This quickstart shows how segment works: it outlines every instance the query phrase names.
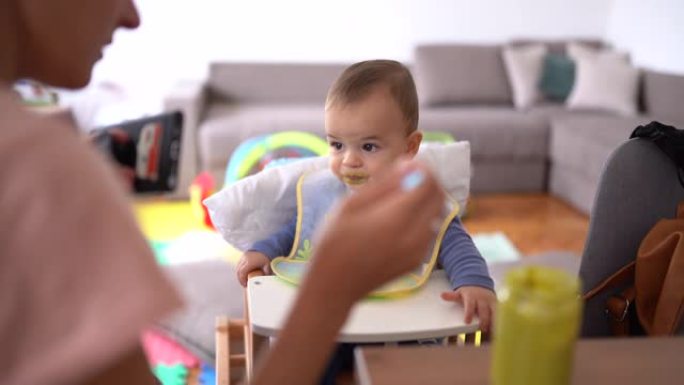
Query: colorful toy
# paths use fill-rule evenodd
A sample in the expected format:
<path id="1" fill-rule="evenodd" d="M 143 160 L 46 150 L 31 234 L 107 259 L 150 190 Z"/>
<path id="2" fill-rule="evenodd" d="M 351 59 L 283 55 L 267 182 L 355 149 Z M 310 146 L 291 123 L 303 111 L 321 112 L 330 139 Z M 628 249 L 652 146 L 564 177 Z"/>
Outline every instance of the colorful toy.
<path id="1" fill-rule="evenodd" d="M 201 371 L 199 375 L 199 383 L 202 385 L 216 385 L 216 371 L 214 367 L 204 364 L 201 367 Z"/>
<path id="2" fill-rule="evenodd" d="M 228 163 L 224 184 L 228 185 L 247 176 L 254 174 L 268 167 L 296 159 L 325 155 L 328 151 L 328 143 L 318 136 L 310 133 L 297 131 L 287 131 L 278 133 L 260 136 L 249 139 L 240 144 L 231 157 Z"/>
<path id="3" fill-rule="evenodd" d="M 144 332 L 141 338 L 141 342 L 147 358 L 157 379 L 164 385 L 187 385 L 191 369 L 200 369 L 200 360 L 175 341 L 156 330 L 151 329 Z"/>
<path id="4" fill-rule="evenodd" d="M 169 365 L 181 364 L 187 367 L 198 367 L 200 363 L 199 359 L 174 340 L 155 330 L 151 329 L 143 332 L 141 340 L 142 345 L 148 359 L 152 365 Z"/>
<path id="5" fill-rule="evenodd" d="M 207 209 L 202 202 L 207 198 L 214 193 L 215 182 L 211 174 L 207 172 L 202 172 L 194 179 L 190 187 L 190 199 L 194 214 L 196 218 L 200 218 L 207 227 L 214 229 L 212 222 Z"/>
<path id="6" fill-rule="evenodd" d="M 188 368 L 181 364 L 167 365 L 156 365 L 152 370 L 154 374 L 162 385 L 187 385 L 188 373 L 189 373 Z"/>
<path id="7" fill-rule="evenodd" d="M 455 142 L 455 139 L 450 133 L 437 131 L 423 131 L 423 142 L 436 142 L 446 144 Z"/>

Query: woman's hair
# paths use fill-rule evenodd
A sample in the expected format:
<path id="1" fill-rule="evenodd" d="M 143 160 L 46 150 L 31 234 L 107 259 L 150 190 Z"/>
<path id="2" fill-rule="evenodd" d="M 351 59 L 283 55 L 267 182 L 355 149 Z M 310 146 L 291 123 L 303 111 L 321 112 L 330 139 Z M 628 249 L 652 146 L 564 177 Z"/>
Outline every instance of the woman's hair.
<path id="1" fill-rule="evenodd" d="M 332 85 L 327 95 L 325 110 L 327 110 L 337 105 L 347 105 L 359 101 L 379 87 L 386 87 L 398 105 L 407 123 L 408 133 L 412 133 L 417 129 L 419 113 L 417 93 L 413 78 L 408 68 L 399 62 L 392 60 L 370 60 L 356 63 L 345 69 Z"/>

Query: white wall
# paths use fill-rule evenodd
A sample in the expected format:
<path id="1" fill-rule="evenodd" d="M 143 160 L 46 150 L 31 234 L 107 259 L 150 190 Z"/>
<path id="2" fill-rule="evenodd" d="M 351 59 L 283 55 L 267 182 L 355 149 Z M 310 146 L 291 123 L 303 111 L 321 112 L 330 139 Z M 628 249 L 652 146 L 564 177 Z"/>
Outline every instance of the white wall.
<path id="1" fill-rule="evenodd" d="M 518 37 L 554 38 L 581 37 L 601 38 L 604 34 L 612 0 L 480 0 L 429 0 L 411 2 L 412 42 L 439 40 L 444 41 L 499 42 Z"/>
<path id="2" fill-rule="evenodd" d="M 410 61 L 413 47 L 420 42 L 499 42 L 518 37 L 560 38 L 570 36 L 602 38 L 605 32 L 612 0 L 288 0 L 136 0 L 143 20 L 139 30 L 118 32 L 113 43 L 105 52 L 105 58 L 95 68 L 93 85 L 108 81 L 122 86 L 126 94 L 120 97 L 133 102 L 133 111 L 113 113 L 116 121 L 122 113 L 132 115 L 159 108 L 161 95 L 178 79 L 199 79 L 205 76 L 208 63 L 213 60 L 347 62 L 380 57 Z"/>
<path id="3" fill-rule="evenodd" d="M 653 0 L 649 1 L 637 0 L 616 0 L 613 4 L 608 23 L 606 39 L 617 48 L 625 50 L 630 53 L 635 64 L 639 66 L 674 73 L 684 74 L 684 0 Z"/>

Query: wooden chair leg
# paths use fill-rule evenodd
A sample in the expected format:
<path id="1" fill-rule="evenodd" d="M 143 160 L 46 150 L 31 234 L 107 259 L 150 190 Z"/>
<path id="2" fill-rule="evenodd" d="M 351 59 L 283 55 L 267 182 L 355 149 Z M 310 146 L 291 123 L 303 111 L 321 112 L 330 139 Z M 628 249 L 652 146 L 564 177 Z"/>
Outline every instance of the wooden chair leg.
<path id="1" fill-rule="evenodd" d="M 231 368 L 244 368 L 247 383 L 251 383 L 255 356 L 267 340 L 267 339 L 252 332 L 249 320 L 249 311 L 247 290 L 244 291 L 244 319 L 238 320 L 230 319 L 226 317 L 217 317 L 216 322 L 215 342 L 216 344 L 216 373 L 217 385 L 230 385 L 231 381 Z M 231 341 L 235 342 L 242 339 L 244 344 L 244 353 L 231 352 Z M 248 279 L 263 275 L 262 270 L 256 270 L 248 273 Z"/>
<path id="2" fill-rule="evenodd" d="M 265 340 L 264 337 L 254 334 L 250 328 L 249 302 L 247 290 L 244 290 L 244 323 L 243 332 L 244 336 L 245 364 L 247 383 L 250 383 L 252 379 L 253 369 L 255 361 L 255 354 L 263 344 Z M 261 270 L 254 270 L 248 274 L 248 281 L 253 278 L 265 275 Z"/>
<path id="3" fill-rule="evenodd" d="M 231 369 L 236 368 L 245 367 L 246 363 L 246 354 L 231 351 L 231 341 L 237 341 L 244 338 L 244 320 L 232 320 L 225 317 L 217 317 L 216 322 L 216 371 L 217 385 L 230 385 L 231 381 Z"/>
<path id="4" fill-rule="evenodd" d="M 216 317 L 216 336 L 215 338 L 216 360 L 215 364 L 216 368 L 216 385 L 230 385 L 230 344 L 229 321 L 228 317 Z"/>

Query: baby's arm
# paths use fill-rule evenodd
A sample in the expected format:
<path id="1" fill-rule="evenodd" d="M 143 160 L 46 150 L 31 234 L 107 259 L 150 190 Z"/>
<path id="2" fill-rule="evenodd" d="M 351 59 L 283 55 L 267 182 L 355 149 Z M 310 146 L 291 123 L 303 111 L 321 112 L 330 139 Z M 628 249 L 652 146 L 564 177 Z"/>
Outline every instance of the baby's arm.
<path id="1" fill-rule="evenodd" d="M 287 255 L 291 250 L 296 229 L 296 217 L 285 225 L 277 232 L 268 238 L 257 242 L 248 249 L 241 257 L 237 266 L 237 277 L 242 286 L 246 286 L 247 282 L 247 276 L 252 270 L 261 269 L 267 274 L 269 273 L 269 264 L 271 260 L 279 256 Z"/>
<path id="2" fill-rule="evenodd" d="M 490 276 L 484 259 L 475 246 L 472 240 L 463 227 L 459 219 L 455 218 L 450 224 L 443 239 L 439 255 L 439 260 L 445 271 L 454 291 L 442 293 L 442 299 L 460 303 L 464 306 L 465 315 L 464 322 L 470 323 L 474 314 L 480 319 L 480 326 L 483 331 L 488 331 L 493 316 L 496 303 L 496 298 L 493 281 Z"/>
<path id="3" fill-rule="evenodd" d="M 479 286 L 489 289 L 493 291 L 494 285 L 493 281 L 489 274 L 487 266 L 485 261 L 469 235 L 465 230 L 458 218 L 454 218 L 450 224 L 443 238 L 439 254 L 439 262 L 443 267 L 452 286 L 452 288 L 456 289 L 461 286 Z"/>

